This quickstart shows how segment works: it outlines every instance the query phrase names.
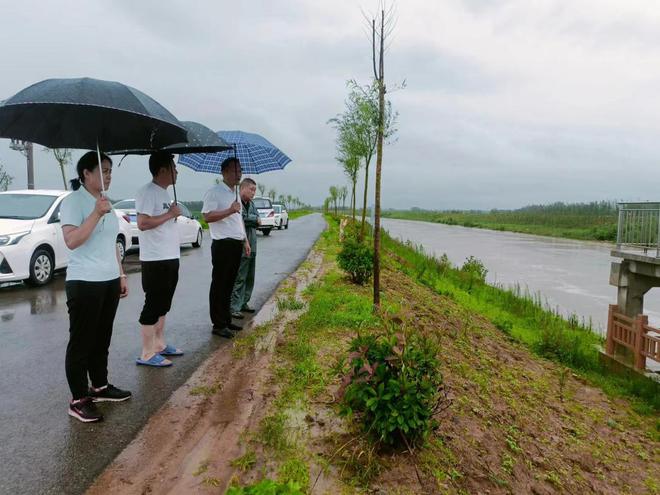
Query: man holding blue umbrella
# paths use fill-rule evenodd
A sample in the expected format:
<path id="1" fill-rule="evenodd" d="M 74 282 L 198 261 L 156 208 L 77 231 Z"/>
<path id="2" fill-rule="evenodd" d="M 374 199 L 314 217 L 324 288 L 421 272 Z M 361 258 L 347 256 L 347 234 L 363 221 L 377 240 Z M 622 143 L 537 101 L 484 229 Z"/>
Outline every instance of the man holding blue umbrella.
<path id="1" fill-rule="evenodd" d="M 220 165 L 223 180 L 208 191 L 204 197 L 202 213 L 209 226 L 212 242 L 211 248 L 212 256 L 212 278 L 209 296 L 210 316 L 213 326 L 212 334 L 231 339 L 235 332 L 243 328 L 232 323 L 231 308 L 231 297 L 243 250 L 249 257 L 251 250 L 246 234 L 241 213 L 241 204 L 237 199 L 236 187 L 239 185 L 242 173 L 239 160 L 234 157 L 228 157 Z"/>

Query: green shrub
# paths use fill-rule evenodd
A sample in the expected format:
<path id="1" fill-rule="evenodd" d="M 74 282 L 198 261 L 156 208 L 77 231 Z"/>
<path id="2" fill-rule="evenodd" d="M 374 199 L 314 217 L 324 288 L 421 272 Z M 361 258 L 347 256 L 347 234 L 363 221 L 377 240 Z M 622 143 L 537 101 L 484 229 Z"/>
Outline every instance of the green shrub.
<path id="1" fill-rule="evenodd" d="M 344 227 L 343 235 L 345 241 L 350 240 L 359 241 L 361 236 L 361 224 L 357 221 L 349 220 Z"/>
<path id="2" fill-rule="evenodd" d="M 373 252 L 370 247 L 352 238 L 347 238 L 343 244 L 343 246 L 337 257 L 338 264 L 341 269 L 348 274 L 352 282 L 362 285 L 369 281 L 373 273 Z"/>
<path id="3" fill-rule="evenodd" d="M 363 428 L 379 441 L 391 445 L 416 442 L 424 439 L 435 424 L 434 416 L 448 405 L 437 358 L 438 349 L 436 344 L 424 336 L 414 335 L 407 339 L 401 334 L 389 336 L 359 336 L 352 341 L 349 359 L 350 369 L 342 384 L 342 415 L 355 415 L 363 424 Z"/>
<path id="4" fill-rule="evenodd" d="M 465 273 L 471 276 L 474 280 L 484 283 L 488 272 L 488 271 L 481 260 L 478 259 L 473 256 L 469 256 L 464 263 L 460 270 Z"/>
<path id="5" fill-rule="evenodd" d="M 244 487 L 231 487 L 227 490 L 226 495 L 303 495 L 303 492 L 298 484 L 292 481 L 285 483 L 277 482 L 269 479 L 265 479 L 255 484 Z"/>

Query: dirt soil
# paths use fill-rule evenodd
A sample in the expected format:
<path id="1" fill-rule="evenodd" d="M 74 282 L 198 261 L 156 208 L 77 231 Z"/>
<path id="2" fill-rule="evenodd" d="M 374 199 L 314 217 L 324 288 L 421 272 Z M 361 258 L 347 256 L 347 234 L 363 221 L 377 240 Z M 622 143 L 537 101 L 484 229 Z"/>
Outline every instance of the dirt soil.
<path id="1" fill-rule="evenodd" d="M 319 252 L 312 251 L 307 259 L 293 275 L 289 277 L 232 344 L 218 349 L 150 420 L 134 441 L 120 454 L 87 491 L 88 495 L 153 494 L 224 493 L 235 470 L 229 463 L 242 454 L 241 435 L 259 423 L 272 394 L 265 386 L 276 341 L 288 322 L 297 317 L 296 311 L 277 311 L 277 298 L 284 293 L 296 296 L 317 276 L 321 263 Z"/>
<path id="2" fill-rule="evenodd" d="M 436 294 L 396 270 L 396 261 L 390 257 L 383 268 L 382 283 L 388 303 L 400 308 L 396 315 L 384 316 L 406 329 L 437 335 L 442 345 L 443 376 L 450 390 L 451 406 L 439 417 L 440 425 L 424 447 L 411 454 L 406 451 L 376 451 L 360 438 L 353 425 L 338 417 L 335 399 L 340 379 L 333 379 L 321 397 L 315 397 L 302 415 L 292 409 L 288 423 L 299 442 L 297 455 L 308 459 L 311 493 L 353 493 L 403 494 L 407 493 L 508 494 L 598 493 L 603 494 L 660 494 L 660 444 L 657 440 L 657 418 L 637 415 L 626 400 L 611 398 L 561 366 L 534 356 L 487 321 L 460 308 L 450 299 Z M 286 311 L 255 330 L 258 352 L 241 352 L 240 338 L 232 349 L 220 348 L 150 421 L 133 443 L 112 463 L 89 490 L 88 494 L 222 493 L 232 480 L 244 483 L 276 474 L 278 460 L 253 435 L 277 396 L 277 381 L 273 374 L 273 357 L 288 337 L 283 331 L 300 313 Z M 323 265 L 322 256 L 315 251 L 283 290 L 299 296 L 301 288 L 334 267 Z M 340 349 L 347 349 L 351 333 L 334 332 L 334 339 L 319 340 L 318 361 L 329 370 Z M 246 444 L 257 459 L 242 472 L 230 463 L 247 452 Z M 360 290 L 345 281 L 347 290 Z"/>

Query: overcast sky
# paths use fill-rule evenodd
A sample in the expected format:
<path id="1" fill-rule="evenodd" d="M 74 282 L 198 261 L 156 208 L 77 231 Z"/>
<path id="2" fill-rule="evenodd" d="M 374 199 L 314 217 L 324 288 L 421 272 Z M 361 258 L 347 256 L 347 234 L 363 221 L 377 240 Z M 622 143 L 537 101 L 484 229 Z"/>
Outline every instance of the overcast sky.
<path id="1" fill-rule="evenodd" d="M 388 94 L 399 116 L 397 142 L 386 148 L 383 170 L 383 207 L 470 208 L 511 208 L 533 203 L 611 199 L 660 200 L 660 97 L 660 2 L 650 0 L 407 0 L 396 2 L 397 25 L 386 60 L 386 78 L 391 88 L 406 79 L 407 88 Z M 285 170 L 254 177 L 281 193 L 296 195 L 308 203 L 321 204 L 330 185 L 347 182 L 335 158 L 334 131 L 326 121 L 343 110 L 347 78 L 369 83 L 371 56 L 362 11 L 374 12 L 377 2 L 346 0 L 151 1 L 120 0 L 99 2 L 61 0 L 56 2 L 0 0 L 0 44 L 3 48 L 0 77 L 0 101 L 34 82 L 53 77 L 91 77 L 121 81 L 148 93 L 182 120 L 196 120 L 214 129 L 238 129 L 262 134 L 293 158 Z M 132 197 L 139 185 L 149 180 L 145 159 L 129 157 L 115 172 L 110 194 L 113 198 Z M 200 199 L 214 177 L 181 168 L 178 190 L 181 200 Z M 38 147 L 35 155 L 37 188 L 62 187 L 56 163 Z M 26 188 L 25 159 L 0 139 L 0 161 L 15 178 L 12 188 Z"/>

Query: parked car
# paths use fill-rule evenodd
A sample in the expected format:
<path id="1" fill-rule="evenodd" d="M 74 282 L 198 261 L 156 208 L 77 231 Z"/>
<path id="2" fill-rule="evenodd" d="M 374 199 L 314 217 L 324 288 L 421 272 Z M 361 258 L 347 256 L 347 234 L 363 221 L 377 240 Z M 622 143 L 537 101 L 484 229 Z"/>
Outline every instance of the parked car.
<path id="1" fill-rule="evenodd" d="M 258 212 L 260 220 L 260 224 L 257 230 L 260 230 L 264 236 L 268 236 L 272 229 L 276 227 L 275 220 L 275 212 L 270 198 L 256 197 L 253 200 Z"/>
<path id="2" fill-rule="evenodd" d="M 273 204 L 274 213 L 275 219 L 275 223 L 276 227 L 280 230 L 283 228 L 288 229 L 289 221 L 288 213 L 284 205 L 277 204 Z"/>
<path id="3" fill-rule="evenodd" d="M 202 245 L 203 237 L 203 229 L 199 221 L 195 219 L 187 207 L 179 202 L 182 215 L 177 217 L 176 224 L 179 232 L 180 240 L 180 244 L 186 244 L 190 243 L 193 247 L 198 248 Z M 135 199 L 126 199 L 114 203 L 113 207 L 118 211 L 125 215 L 131 226 L 132 237 L 132 241 L 134 248 L 139 246 L 137 219 L 137 213 L 135 207 Z"/>
<path id="4" fill-rule="evenodd" d="M 56 270 L 65 269 L 68 263 L 68 250 L 65 245 L 60 222 L 59 213 L 61 202 L 71 192 L 58 190 L 18 190 L 0 193 L 0 283 L 24 280 L 28 285 L 39 286 L 48 283 Z M 131 247 L 130 226 L 121 213 L 115 211 L 119 221 L 120 231 L 117 238 L 117 245 L 123 260 L 127 249 Z"/>

